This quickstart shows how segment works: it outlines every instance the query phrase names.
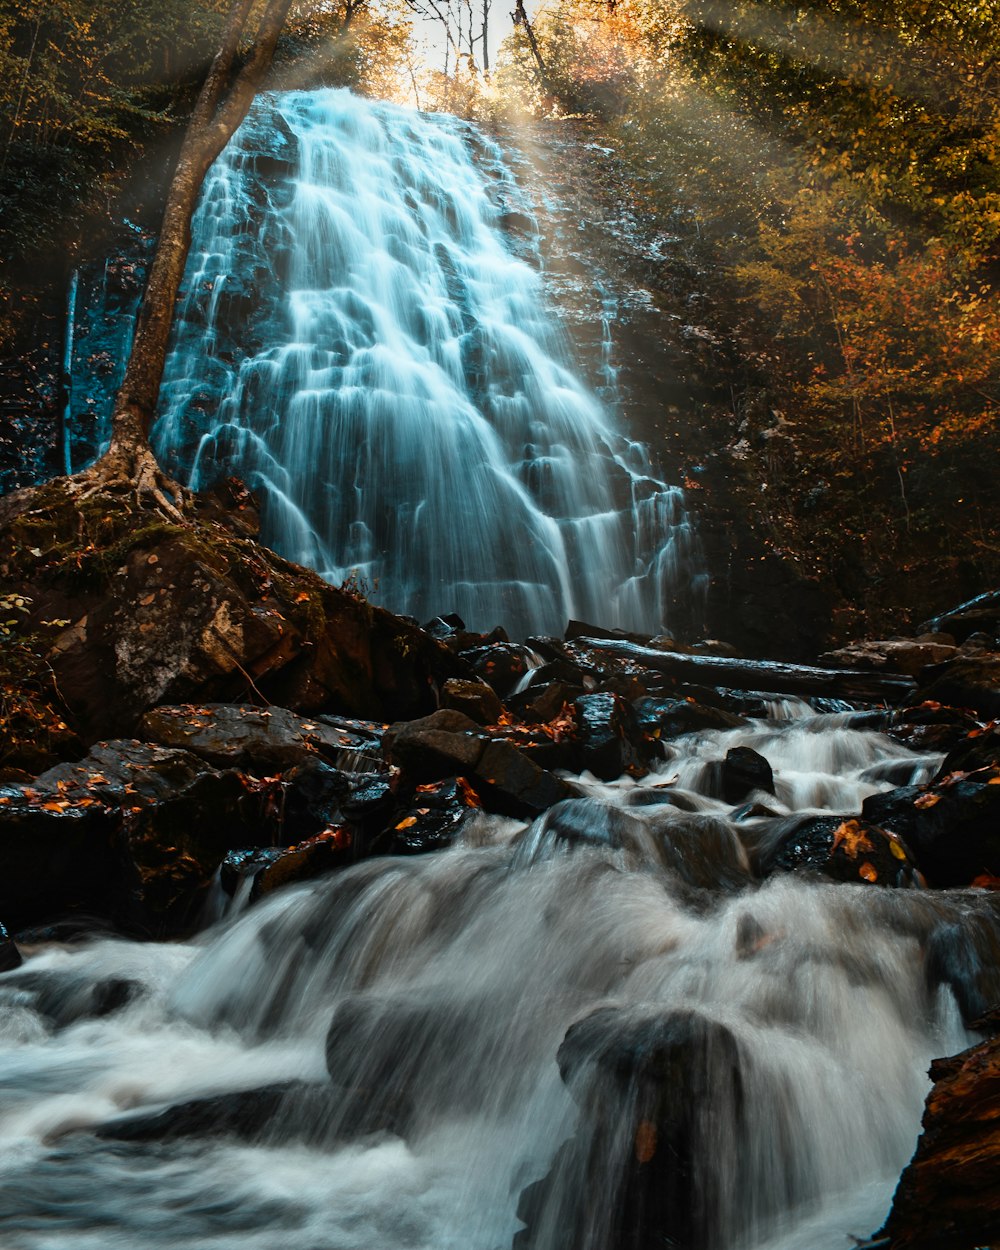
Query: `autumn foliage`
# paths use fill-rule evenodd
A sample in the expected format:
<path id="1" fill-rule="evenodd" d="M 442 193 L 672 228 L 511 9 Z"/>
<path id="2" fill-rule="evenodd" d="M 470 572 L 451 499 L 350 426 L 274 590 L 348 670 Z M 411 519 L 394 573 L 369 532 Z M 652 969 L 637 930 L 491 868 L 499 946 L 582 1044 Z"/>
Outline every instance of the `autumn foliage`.
<path id="1" fill-rule="evenodd" d="M 705 0 L 562 0 L 545 7 L 535 29 L 550 69 L 548 98 L 535 91 L 535 107 L 552 112 L 589 112 L 630 164 L 634 205 L 659 221 L 660 232 L 684 241 L 686 263 L 702 267 L 711 298 L 712 332 L 733 350 L 718 365 L 726 374 L 728 401 L 718 415 L 718 437 L 762 485 L 761 510 L 775 546 L 806 551 L 818 574 L 850 577 L 856 592 L 885 576 L 885 567 L 937 569 L 954 594 L 996 577 L 998 504 L 993 467 L 1000 448 L 1000 164 L 1000 4 L 967 0 L 948 5 L 932 0 L 815 0 L 803 5 Z"/>

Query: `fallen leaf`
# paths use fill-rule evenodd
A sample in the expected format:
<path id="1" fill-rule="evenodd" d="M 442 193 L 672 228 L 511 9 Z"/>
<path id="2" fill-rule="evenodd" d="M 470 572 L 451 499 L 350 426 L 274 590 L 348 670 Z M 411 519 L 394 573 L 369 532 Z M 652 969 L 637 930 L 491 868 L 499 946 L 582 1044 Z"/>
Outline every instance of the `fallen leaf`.
<path id="1" fill-rule="evenodd" d="M 856 858 L 860 850 L 874 851 L 874 846 L 857 820 L 846 820 L 834 832 L 831 853 L 835 851 L 842 846 L 845 854 L 852 858 Z"/>
<path id="2" fill-rule="evenodd" d="M 877 871 L 871 863 L 866 861 L 859 868 L 859 875 L 865 880 L 869 882 L 875 882 L 878 878 Z"/>
<path id="3" fill-rule="evenodd" d="M 417 818 L 412 816 L 405 818 L 394 827 L 398 830 L 405 829 L 417 824 Z"/>
<path id="4" fill-rule="evenodd" d="M 658 1142 L 658 1134 L 655 1124 L 647 1120 L 643 1120 L 639 1124 L 635 1134 L 634 1145 L 635 1158 L 641 1165 L 650 1162 L 655 1155 Z"/>
<path id="5" fill-rule="evenodd" d="M 914 807 L 921 809 L 927 809 L 932 807 L 941 801 L 941 795 L 933 793 L 927 793 L 914 800 Z"/>

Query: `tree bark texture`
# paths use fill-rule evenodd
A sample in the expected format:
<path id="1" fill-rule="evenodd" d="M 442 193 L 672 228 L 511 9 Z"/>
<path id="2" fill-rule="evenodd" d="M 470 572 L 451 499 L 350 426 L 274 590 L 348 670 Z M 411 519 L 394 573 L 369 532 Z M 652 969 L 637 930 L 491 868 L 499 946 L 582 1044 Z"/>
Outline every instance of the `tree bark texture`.
<path id="1" fill-rule="evenodd" d="M 221 42 L 196 102 L 166 201 L 162 227 L 137 322 L 136 331 L 123 383 L 117 396 L 113 418 L 109 468 L 119 467 L 122 459 L 148 449 L 148 437 L 154 417 L 178 293 L 190 247 L 192 218 L 205 174 L 247 114 L 268 70 L 292 0 L 267 0 L 248 58 L 233 76 L 239 48 L 250 14 L 253 0 L 234 0 Z"/>

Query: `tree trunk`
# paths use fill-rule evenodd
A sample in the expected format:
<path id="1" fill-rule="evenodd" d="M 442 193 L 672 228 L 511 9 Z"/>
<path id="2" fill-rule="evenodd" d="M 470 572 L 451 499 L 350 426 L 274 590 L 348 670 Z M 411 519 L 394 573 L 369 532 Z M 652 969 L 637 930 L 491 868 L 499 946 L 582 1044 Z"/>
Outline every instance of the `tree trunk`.
<path id="1" fill-rule="evenodd" d="M 253 0 L 234 0 L 220 44 L 193 110 L 167 198 L 160 235 L 139 314 L 131 354 L 113 410 L 111 447 L 89 474 L 96 489 L 125 477 L 142 492 L 151 489 L 158 505 L 175 514 L 183 492 L 161 473 L 153 457 L 148 442 L 157 402 L 178 293 L 190 248 L 192 218 L 206 173 L 246 115 L 268 71 L 292 0 L 267 0 L 249 55 L 240 69 L 234 73 L 240 42 L 246 31 Z M 172 495 L 176 503 L 172 506 L 165 495 Z"/>

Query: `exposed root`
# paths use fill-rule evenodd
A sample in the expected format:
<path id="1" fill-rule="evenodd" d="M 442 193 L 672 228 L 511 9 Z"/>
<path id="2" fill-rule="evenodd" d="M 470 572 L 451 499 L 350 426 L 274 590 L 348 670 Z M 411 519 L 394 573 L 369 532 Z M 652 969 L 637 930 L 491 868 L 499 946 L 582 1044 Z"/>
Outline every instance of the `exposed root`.
<path id="1" fill-rule="evenodd" d="M 156 511 L 173 523 L 185 523 L 184 509 L 190 507 L 192 496 L 161 468 L 147 442 L 113 441 L 108 451 L 94 465 L 71 478 L 74 491 L 81 501 L 105 492 L 131 495 L 137 508 Z"/>

